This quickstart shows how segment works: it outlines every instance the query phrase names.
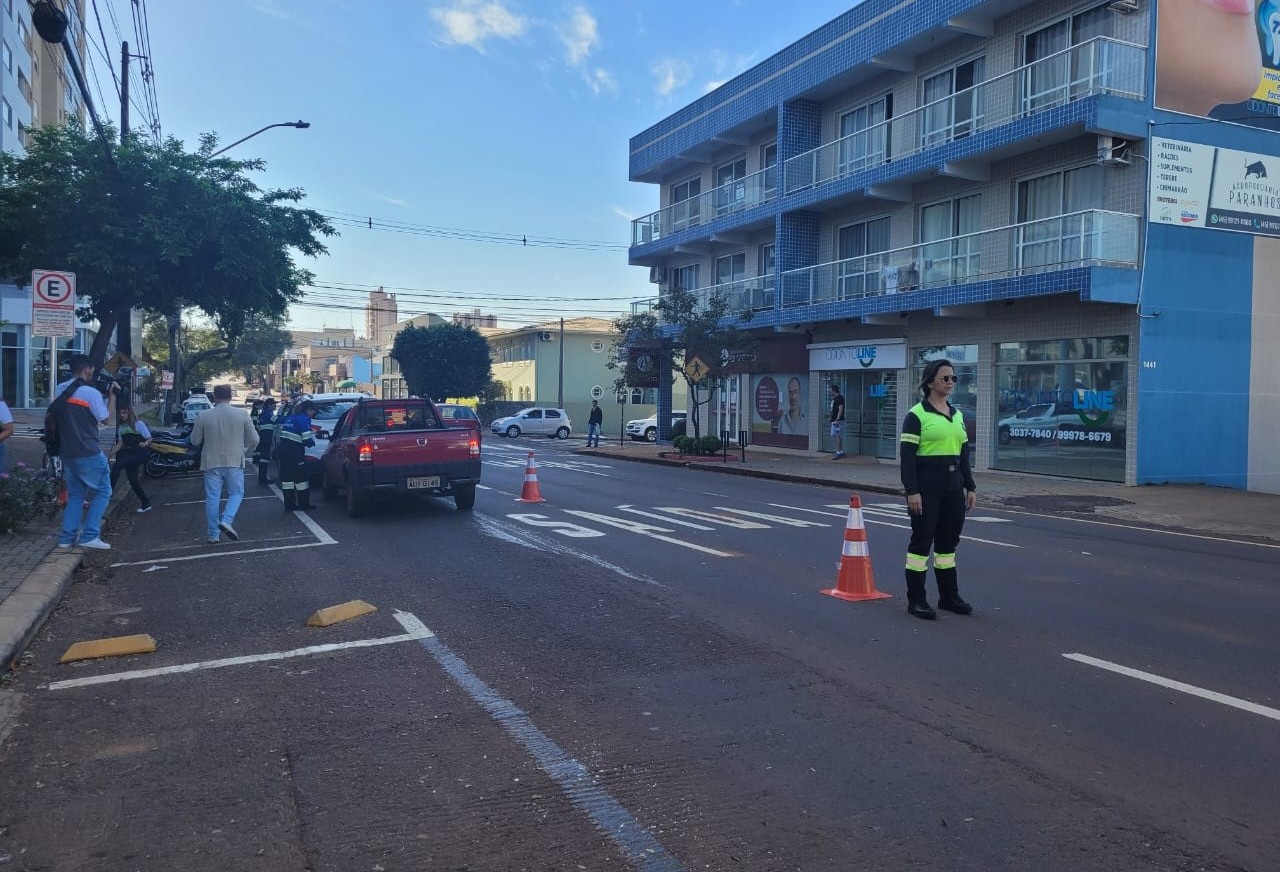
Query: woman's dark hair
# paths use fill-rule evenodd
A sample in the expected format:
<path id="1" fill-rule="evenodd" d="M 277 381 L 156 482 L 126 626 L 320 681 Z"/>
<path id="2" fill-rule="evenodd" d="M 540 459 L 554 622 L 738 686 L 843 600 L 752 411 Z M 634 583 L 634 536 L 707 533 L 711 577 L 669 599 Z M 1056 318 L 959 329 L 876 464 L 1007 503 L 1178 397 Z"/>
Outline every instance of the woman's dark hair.
<path id="1" fill-rule="evenodd" d="M 925 367 L 922 379 L 918 387 L 923 396 L 927 398 L 930 393 L 930 386 L 932 382 L 936 380 L 939 372 L 942 368 L 947 367 L 954 369 L 952 362 L 946 359 L 938 359 L 932 361 Z"/>

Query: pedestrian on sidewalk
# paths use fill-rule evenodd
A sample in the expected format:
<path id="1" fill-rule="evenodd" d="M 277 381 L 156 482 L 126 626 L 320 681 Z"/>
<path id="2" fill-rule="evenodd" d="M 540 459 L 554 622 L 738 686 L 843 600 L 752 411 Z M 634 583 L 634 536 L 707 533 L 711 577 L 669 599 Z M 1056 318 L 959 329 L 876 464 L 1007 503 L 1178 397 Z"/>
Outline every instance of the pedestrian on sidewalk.
<path id="1" fill-rule="evenodd" d="M 87 355 L 77 354 L 70 357 L 68 364 L 72 377 L 56 387 L 57 396 L 47 412 L 53 416 L 59 441 L 58 456 L 62 459 L 67 491 L 67 497 L 58 544 L 59 548 L 69 548 L 78 543 L 81 547 L 98 550 L 110 550 L 110 545 L 101 539 L 101 523 L 111 496 L 110 467 L 99 440 L 100 428 L 110 424 L 118 386 L 109 379 L 105 391 L 94 386 L 94 365 Z"/>
<path id="2" fill-rule="evenodd" d="M 0 473 L 8 469 L 6 441 L 14 434 L 14 420 L 10 409 L 4 400 L 0 397 Z"/>
<path id="3" fill-rule="evenodd" d="M 307 511 L 312 509 L 309 498 L 309 473 L 305 460 L 305 449 L 315 444 L 311 425 L 318 408 L 312 400 L 304 400 L 296 406 L 293 414 L 278 422 L 275 434 L 275 452 L 278 459 L 280 486 L 283 496 L 285 511 L 301 510 Z"/>
<path id="4" fill-rule="evenodd" d="M 273 483 L 269 476 L 269 463 L 271 459 L 274 442 L 274 434 L 277 426 L 274 417 L 274 413 L 276 402 L 273 398 L 268 398 L 262 403 L 257 420 L 257 429 L 259 437 L 259 444 L 255 456 L 258 472 L 258 485 L 267 486 Z"/>
<path id="5" fill-rule="evenodd" d="M 223 532 L 233 541 L 240 539 L 233 525 L 244 494 L 244 475 L 245 455 L 258 445 L 259 438 L 246 410 L 231 406 L 232 392 L 229 385 L 216 385 L 213 392 L 215 407 L 197 416 L 190 438 L 193 445 L 201 449 L 201 467 L 204 477 L 208 542 L 218 544 Z M 224 486 L 227 492 L 227 501 L 220 517 L 219 506 Z"/>
<path id="6" fill-rule="evenodd" d="M 110 482 L 113 490 L 117 482 L 121 471 L 125 471 L 130 487 L 141 503 L 136 513 L 145 513 L 151 511 L 151 503 L 140 482 L 140 471 L 147 458 L 152 434 L 147 424 L 139 420 L 131 406 L 121 406 L 118 410 L 116 439 L 108 458 L 113 460 L 110 475 Z"/>
<path id="7" fill-rule="evenodd" d="M 835 444 L 835 451 L 833 459 L 842 459 L 845 455 L 843 448 L 843 433 L 845 418 L 845 401 L 838 385 L 834 381 L 830 385 L 831 402 L 830 421 L 830 432 Z"/>
<path id="8" fill-rule="evenodd" d="M 976 487 L 970 467 L 968 437 L 962 413 L 948 402 L 958 380 L 953 365 L 947 359 L 931 361 L 925 369 L 919 388 L 923 398 L 905 416 L 901 436 L 901 479 L 906 495 L 912 530 L 906 561 L 906 578 L 909 614 L 929 621 L 937 617 L 927 601 L 926 576 L 931 549 L 935 579 L 939 591 L 938 607 L 959 614 L 970 615 L 974 609 L 959 595 L 955 552 L 961 536 L 966 513 L 976 506 Z"/>
<path id="9" fill-rule="evenodd" d="M 599 447 L 603 423 L 603 411 L 599 406 L 598 401 L 592 399 L 591 409 L 588 424 L 588 428 L 587 447 Z"/>

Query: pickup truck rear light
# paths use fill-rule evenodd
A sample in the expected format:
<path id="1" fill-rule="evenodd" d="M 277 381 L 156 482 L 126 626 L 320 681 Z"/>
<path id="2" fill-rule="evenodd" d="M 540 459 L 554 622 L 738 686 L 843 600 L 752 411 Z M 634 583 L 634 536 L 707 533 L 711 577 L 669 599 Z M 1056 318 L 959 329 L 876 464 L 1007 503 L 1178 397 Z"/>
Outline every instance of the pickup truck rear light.
<path id="1" fill-rule="evenodd" d="M 477 435 L 471 434 L 469 442 L 469 453 L 472 458 L 478 458 L 480 455 L 480 442 Z"/>
<path id="2" fill-rule="evenodd" d="M 362 439 L 358 443 L 358 462 L 363 463 L 367 463 L 372 462 L 372 445 Z"/>

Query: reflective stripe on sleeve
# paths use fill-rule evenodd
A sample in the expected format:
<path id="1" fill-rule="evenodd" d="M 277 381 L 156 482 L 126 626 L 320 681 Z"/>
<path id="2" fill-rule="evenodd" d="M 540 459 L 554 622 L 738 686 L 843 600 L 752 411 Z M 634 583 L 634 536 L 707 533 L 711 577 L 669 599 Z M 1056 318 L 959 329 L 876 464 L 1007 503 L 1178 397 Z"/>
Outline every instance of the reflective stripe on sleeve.
<path id="1" fill-rule="evenodd" d="M 919 435 L 903 432 L 900 437 L 900 442 L 910 444 L 919 445 L 921 440 Z"/>

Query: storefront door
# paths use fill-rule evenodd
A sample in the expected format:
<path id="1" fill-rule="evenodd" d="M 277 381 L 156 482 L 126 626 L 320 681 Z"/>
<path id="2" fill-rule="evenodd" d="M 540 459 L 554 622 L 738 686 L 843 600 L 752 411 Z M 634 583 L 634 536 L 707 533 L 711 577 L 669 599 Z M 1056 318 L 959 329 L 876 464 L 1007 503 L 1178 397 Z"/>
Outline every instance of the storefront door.
<path id="1" fill-rule="evenodd" d="M 845 398 L 846 416 L 843 439 L 845 453 L 892 459 L 895 455 L 897 432 L 897 370 L 874 370 L 862 372 L 835 372 L 829 374 L 830 383 L 837 384 Z M 823 436 L 823 451 L 835 451 L 835 441 L 826 427 Z"/>

